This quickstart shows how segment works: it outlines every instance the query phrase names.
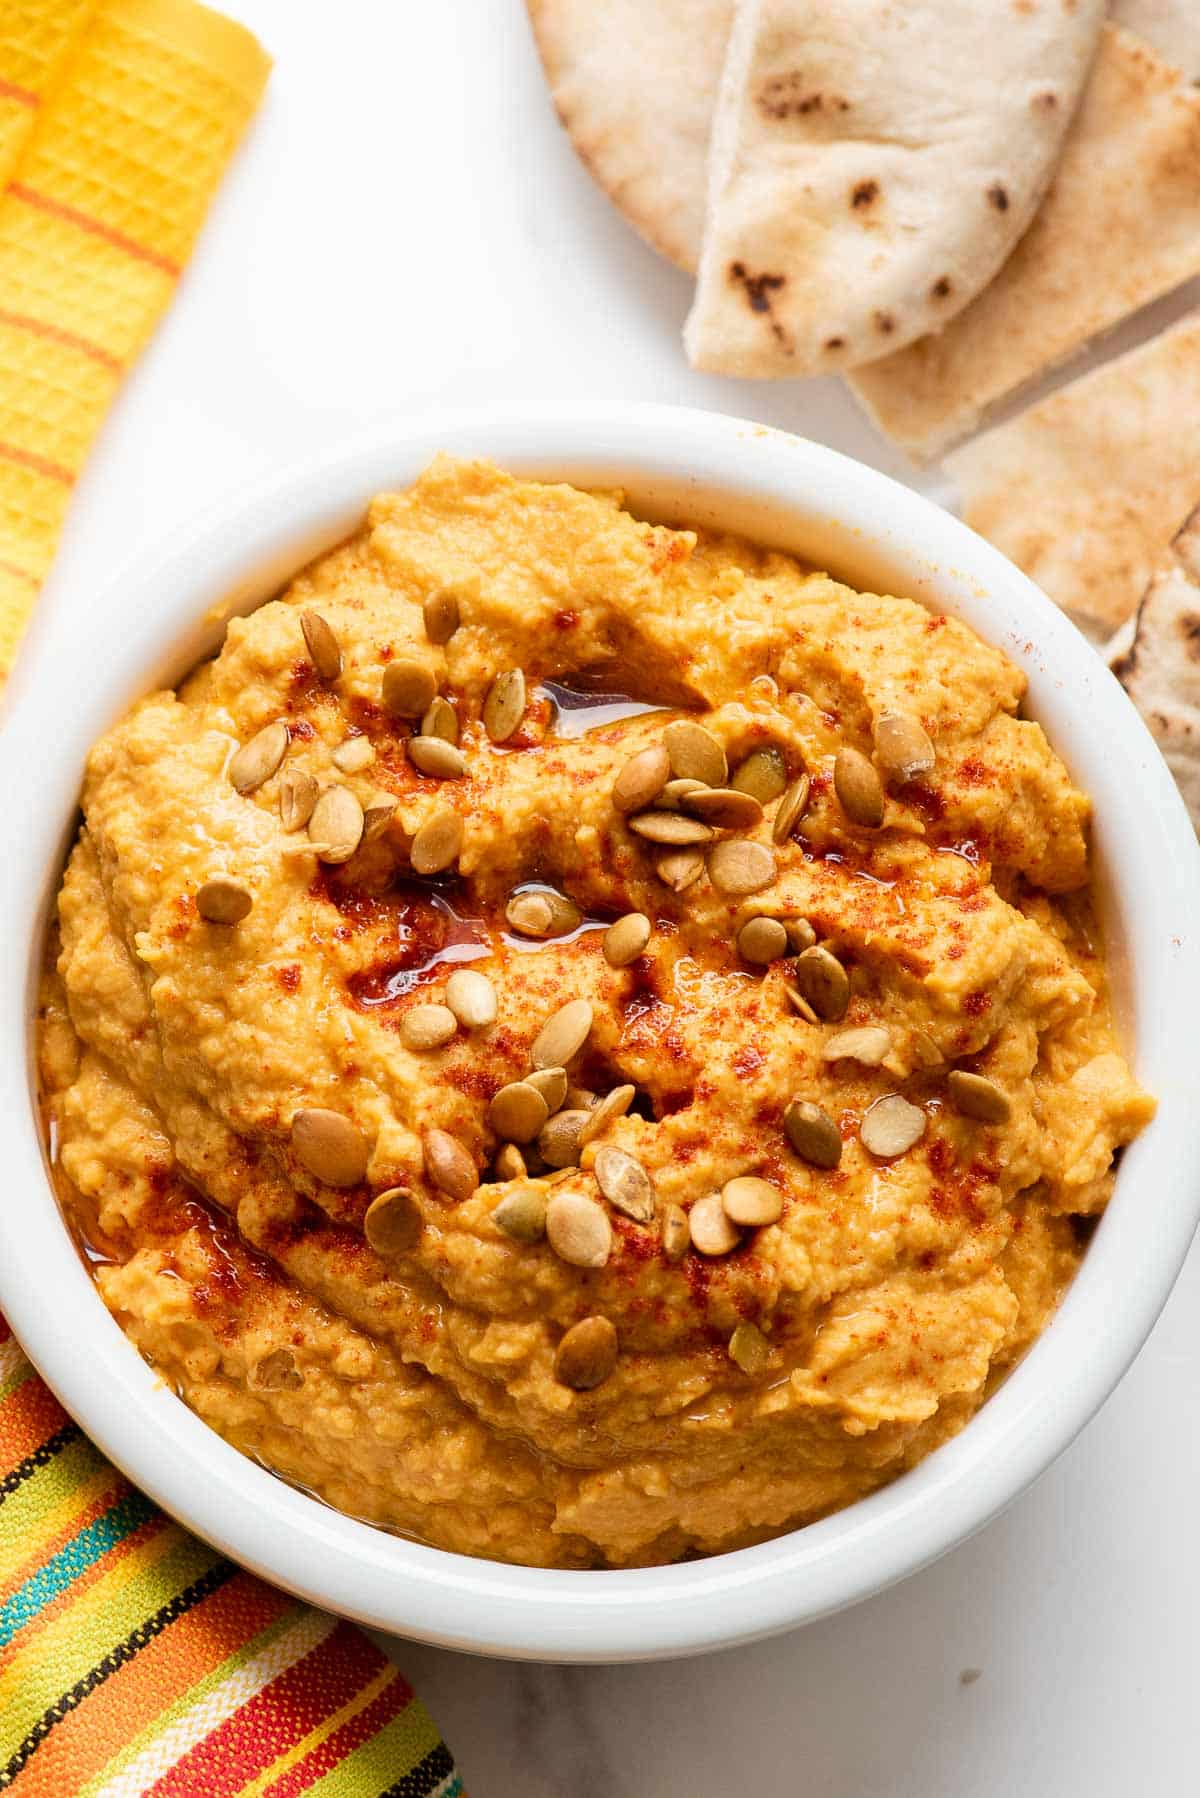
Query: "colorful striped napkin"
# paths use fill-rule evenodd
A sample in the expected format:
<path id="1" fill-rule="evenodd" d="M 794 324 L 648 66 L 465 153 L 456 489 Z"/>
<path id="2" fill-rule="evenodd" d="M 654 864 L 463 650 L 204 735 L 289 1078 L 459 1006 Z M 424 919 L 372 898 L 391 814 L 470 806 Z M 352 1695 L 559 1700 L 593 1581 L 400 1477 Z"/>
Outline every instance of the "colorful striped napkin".
<path id="1" fill-rule="evenodd" d="M 0 1790 L 25 1798 L 431 1798 L 459 1798 L 464 1793 L 448 1750 L 404 1679 L 358 1629 L 310 1610 L 234 1566 L 172 1523 L 100 1456 L 38 1378 L 0 1317 Z"/>

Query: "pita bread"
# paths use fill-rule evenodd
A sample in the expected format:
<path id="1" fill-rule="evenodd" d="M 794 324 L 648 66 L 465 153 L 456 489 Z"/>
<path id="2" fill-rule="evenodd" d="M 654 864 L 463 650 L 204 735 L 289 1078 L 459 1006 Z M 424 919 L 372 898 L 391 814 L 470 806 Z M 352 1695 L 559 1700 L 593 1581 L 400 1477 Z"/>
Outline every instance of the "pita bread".
<path id="1" fill-rule="evenodd" d="M 1065 359 L 1127 316 L 1200 273 L 1200 91 L 1128 32 L 1108 27 L 1053 182 L 1025 236 L 990 285 L 945 329 L 851 376 L 852 387 L 880 430 L 920 457 L 930 458 L 976 427 L 987 408 Z"/>
<path id="2" fill-rule="evenodd" d="M 1195 501 L 1200 457 L 1200 312 L 1193 312 L 1170 330 L 1079 379 L 956 452 L 945 464 L 962 492 L 966 521 L 1016 562 L 1098 643 L 1110 636 L 1134 610 L 1163 551 L 1178 532 Z"/>
<path id="3" fill-rule="evenodd" d="M 1113 21 L 1140 35 L 1189 79 L 1200 80 L 1200 5 L 1197 0 L 1115 0 L 1112 10 Z"/>
<path id="4" fill-rule="evenodd" d="M 1189 518 L 1151 580 L 1139 608 L 1133 646 L 1112 667 L 1144 717 L 1178 783 L 1194 823 L 1200 828 L 1200 507 Z"/>
<path id="5" fill-rule="evenodd" d="M 582 161 L 633 226 L 658 251 L 688 270 L 696 269 L 703 227 L 709 133 L 734 0 L 528 0 L 529 14 L 554 103 Z"/>
<path id="6" fill-rule="evenodd" d="M 714 116 L 709 159 L 710 184 L 696 298 L 684 332 L 688 355 L 697 368 L 745 377 L 804 376 L 845 370 L 943 326 L 993 277 L 1028 223 L 1051 175 L 1096 46 L 1103 18 L 1103 0 L 1022 0 L 905 0 L 738 0 Z"/>

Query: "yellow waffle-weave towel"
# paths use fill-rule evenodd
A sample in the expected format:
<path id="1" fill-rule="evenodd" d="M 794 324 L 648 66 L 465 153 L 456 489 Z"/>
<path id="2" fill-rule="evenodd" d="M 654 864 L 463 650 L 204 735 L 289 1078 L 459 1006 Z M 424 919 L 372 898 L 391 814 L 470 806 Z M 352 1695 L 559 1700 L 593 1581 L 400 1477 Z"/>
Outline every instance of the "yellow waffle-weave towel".
<path id="1" fill-rule="evenodd" d="M 36 593 L 51 564 L 71 490 L 122 376 L 142 348 L 172 295 L 227 162 L 259 99 L 271 64 L 247 30 L 192 0 L 0 0 L 0 535 L 0 681 L 8 673 Z"/>

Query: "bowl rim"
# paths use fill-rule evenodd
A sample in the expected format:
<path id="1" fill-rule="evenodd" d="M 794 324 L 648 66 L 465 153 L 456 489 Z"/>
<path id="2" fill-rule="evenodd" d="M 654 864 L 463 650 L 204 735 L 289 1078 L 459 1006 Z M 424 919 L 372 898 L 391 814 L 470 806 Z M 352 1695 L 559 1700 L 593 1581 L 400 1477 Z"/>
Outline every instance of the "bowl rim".
<path id="1" fill-rule="evenodd" d="M 881 473 L 816 443 L 721 414 L 665 406 L 435 413 L 388 423 L 217 504 L 171 543 L 135 555 L 88 613 L 44 636 L 7 725 L 2 748 L 14 772 L 38 766 L 38 781 L 11 780 L 20 854 L 0 865 L 5 916 L 19 946 L 4 972 L 0 1110 L 16 1201 L 0 1207 L 0 1306 L 40 1373 L 106 1455 L 177 1520 L 274 1584 L 371 1626 L 452 1648 L 529 1659 L 602 1662 L 662 1658 L 748 1642 L 830 1614 L 915 1572 L 979 1529 L 1047 1468 L 1108 1396 L 1140 1348 L 1171 1291 L 1200 1216 L 1200 1133 L 1189 1131 L 1184 1064 L 1188 1021 L 1200 1012 L 1200 937 L 1192 917 L 1200 884 L 1200 848 L 1172 778 L 1130 701 L 1074 627 L 1026 577 L 952 515 Z M 756 535 L 834 547 L 827 560 L 897 570 L 909 594 L 965 617 L 1027 672 L 1032 709 L 1091 796 L 1137 1010 L 1137 1066 L 1160 1100 L 1158 1119 L 1124 1155 L 1112 1203 L 1056 1319 L 964 1431 L 887 1487 L 823 1520 L 755 1547 L 669 1567 L 583 1573 L 507 1566 L 412 1543 L 341 1515 L 260 1468 L 222 1440 L 157 1379 L 106 1312 L 64 1229 L 52 1196 L 30 1098 L 31 1002 L 42 922 L 72 824 L 83 758 L 92 741 L 156 675 L 184 666 L 219 613 L 250 609 L 361 514 L 373 492 L 411 480 L 436 450 L 488 456 L 517 472 L 628 487 L 660 513 L 761 519 Z M 1157 1207 L 1148 1232 L 1139 1211 L 1153 1197 Z"/>

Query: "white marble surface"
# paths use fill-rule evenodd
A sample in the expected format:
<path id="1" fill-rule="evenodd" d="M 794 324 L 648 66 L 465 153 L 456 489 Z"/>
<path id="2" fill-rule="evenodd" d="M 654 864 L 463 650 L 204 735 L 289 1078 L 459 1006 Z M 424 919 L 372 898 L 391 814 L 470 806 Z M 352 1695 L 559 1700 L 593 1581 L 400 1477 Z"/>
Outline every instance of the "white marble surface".
<path id="1" fill-rule="evenodd" d="M 378 417 L 439 405 L 581 398 L 652 399 L 708 405 L 806 431 L 904 474 L 832 385 L 756 387 L 691 374 L 678 348 L 689 285 L 630 236 L 574 162 L 546 104 L 518 0 L 338 0 L 224 0 L 272 49 L 279 61 L 260 121 L 230 177 L 171 314 L 120 400 L 83 482 L 30 651 L 48 655 L 123 557 L 244 481 Z M 440 1719 L 477 1798 L 794 1798 L 1077 1798 L 1171 1798 L 1198 1790 L 1195 1618 L 1200 1610 L 1200 1361 L 1196 1349 L 1200 1262 L 1194 1257 L 1165 1318 L 1118 1396 L 1042 1484 L 981 1537 L 902 1588 L 799 1635 L 703 1661 L 621 1669 L 520 1668 L 397 1643 L 397 1656 Z"/>

